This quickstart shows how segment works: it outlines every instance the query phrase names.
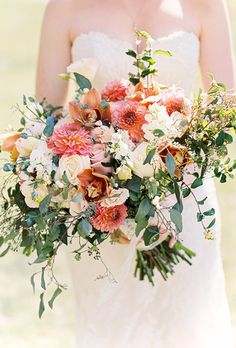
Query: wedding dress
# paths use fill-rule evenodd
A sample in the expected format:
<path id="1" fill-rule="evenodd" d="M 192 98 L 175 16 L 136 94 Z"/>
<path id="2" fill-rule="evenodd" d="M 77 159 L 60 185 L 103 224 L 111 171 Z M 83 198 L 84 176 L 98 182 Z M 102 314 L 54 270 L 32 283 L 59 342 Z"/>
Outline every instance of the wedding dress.
<path id="1" fill-rule="evenodd" d="M 154 288 L 147 280 L 142 282 L 133 277 L 135 261 L 135 237 L 129 245 L 122 245 L 118 244 L 111 246 L 109 242 L 105 243 L 100 247 L 104 264 L 84 254 L 80 262 L 73 260 L 73 255 L 69 254 L 69 265 L 75 289 L 77 308 L 77 348 L 84 348 L 226 348 L 232 348 L 230 320 L 225 290 L 224 276 L 220 251 L 220 217 L 214 185 L 211 179 L 207 179 L 203 187 L 196 190 L 196 195 L 200 198 L 209 197 L 204 210 L 216 208 L 217 224 L 215 230 L 215 240 L 206 240 L 200 224 L 196 220 L 196 207 L 192 198 L 185 199 L 183 224 L 184 228 L 181 238 L 186 246 L 197 252 L 191 267 L 184 263 L 179 264 L 174 275 L 165 282 L 157 273 Z M 97 32 L 90 32 L 81 35 L 75 39 L 72 49 L 72 57 L 74 61 L 84 58 L 95 58 L 99 65 L 93 84 L 96 88 L 100 88 L 109 81 L 126 77 L 128 72 L 132 69 L 132 59 L 125 54 L 126 49 L 133 47 L 127 42 L 112 38 L 103 33 Z M 192 93 L 198 66 L 199 52 L 199 41 L 195 33 L 179 31 L 173 33 L 166 37 L 155 39 L 152 47 L 169 50 L 173 53 L 173 57 L 159 56 L 158 63 L 160 74 L 157 80 L 164 84 L 175 84 L 184 88 L 188 96 Z M 72 249 L 78 247 L 74 242 Z"/>

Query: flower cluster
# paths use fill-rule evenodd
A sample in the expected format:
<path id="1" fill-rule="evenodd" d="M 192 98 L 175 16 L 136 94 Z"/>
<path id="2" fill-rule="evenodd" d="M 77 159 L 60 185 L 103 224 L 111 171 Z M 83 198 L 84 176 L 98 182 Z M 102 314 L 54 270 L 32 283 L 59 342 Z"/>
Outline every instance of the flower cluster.
<path id="1" fill-rule="evenodd" d="M 99 244 L 111 236 L 111 242 L 129 240 L 136 234 L 138 253 L 136 273 L 140 269 L 140 280 L 147 276 L 152 283 L 153 271 L 156 267 L 164 278 L 173 273 L 173 266 L 182 259 L 188 262 L 195 254 L 181 244 L 177 237 L 183 227 L 182 218 L 183 200 L 191 194 L 195 197 L 192 191 L 202 185 L 206 174 L 210 171 L 224 183 L 228 177 L 233 177 L 236 166 L 227 156 L 227 145 L 233 141 L 230 131 L 236 128 L 236 98 L 234 94 L 227 94 L 222 84 L 217 84 L 214 80 L 207 95 L 201 94 L 194 100 L 187 98 L 181 88 L 176 86 L 162 87 L 153 82 L 149 85 L 140 79 L 156 72 L 152 67 L 154 61 L 150 54 L 150 50 L 146 50 L 135 65 L 143 67 L 137 76 L 131 76 L 129 81 L 123 79 L 109 82 L 101 92 L 94 88 L 88 78 L 75 72 L 74 76 L 79 88 L 74 99 L 69 104 L 67 109 L 58 114 L 58 108 L 39 103 L 32 98 L 24 99 L 24 110 L 20 110 L 22 127 L 19 131 L 6 137 L 2 144 L 2 151 L 11 152 L 10 160 L 4 164 L 4 172 L 11 172 L 10 187 L 6 185 L 4 196 L 4 211 L 15 217 L 8 226 L 10 219 L 4 219 L 6 226 L 5 233 L 0 242 L 14 240 L 15 244 L 23 246 L 25 255 L 37 251 L 37 263 L 46 261 L 50 265 L 61 243 L 67 244 L 72 237 L 79 236 L 79 248 L 75 252 L 76 259 L 80 259 L 82 253 L 88 245 L 88 252 L 99 258 Z M 212 235 L 211 229 L 215 223 L 214 209 L 203 211 L 204 202 L 197 202 L 197 219 L 202 225 L 206 236 Z M 96 74 L 95 64 L 91 69 L 91 62 L 86 60 L 69 67 L 70 72 L 77 68 L 82 69 L 84 65 L 90 66 L 88 76 Z M 12 238 L 7 234 L 14 229 L 17 231 Z M 138 57 L 134 51 L 127 51 L 133 57 Z M 203 222 L 212 216 L 212 221 Z M 188 182 L 184 179 L 188 174 Z"/>

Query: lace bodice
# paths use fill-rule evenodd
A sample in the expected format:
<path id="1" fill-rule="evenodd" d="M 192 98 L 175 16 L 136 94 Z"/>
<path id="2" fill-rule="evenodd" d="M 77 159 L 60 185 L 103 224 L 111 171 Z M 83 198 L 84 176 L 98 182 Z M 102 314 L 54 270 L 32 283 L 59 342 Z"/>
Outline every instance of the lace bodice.
<path id="1" fill-rule="evenodd" d="M 109 81 L 122 78 L 127 78 L 128 72 L 133 70 L 132 59 L 124 53 L 127 49 L 132 48 L 132 44 L 125 41 L 112 38 L 106 34 L 101 32 L 90 31 L 90 32 L 82 34 L 75 39 L 72 48 L 72 58 L 73 62 L 83 58 L 95 58 L 98 63 L 98 69 L 93 82 L 94 87 L 101 88 Z M 184 88 L 187 94 L 190 94 L 193 89 L 196 74 L 198 66 L 199 54 L 199 39 L 193 32 L 179 31 L 167 36 L 155 39 L 153 43 L 153 49 L 171 50 L 173 57 L 158 56 L 158 64 L 159 72 L 158 81 L 165 85 L 175 84 Z"/>

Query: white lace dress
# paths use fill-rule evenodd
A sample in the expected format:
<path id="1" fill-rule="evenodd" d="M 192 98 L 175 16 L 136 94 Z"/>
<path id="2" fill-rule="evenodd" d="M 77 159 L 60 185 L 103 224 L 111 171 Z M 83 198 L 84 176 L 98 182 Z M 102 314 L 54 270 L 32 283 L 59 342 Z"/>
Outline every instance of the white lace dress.
<path id="1" fill-rule="evenodd" d="M 102 253 L 104 262 L 112 273 L 117 282 L 113 282 L 107 278 L 96 280 L 99 275 L 103 275 L 106 271 L 103 265 L 86 256 L 79 262 L 73 261 L 73 256 L 69 255 L 69 264 L 75 288 L 77 308 L 77 348 L 84 348 L 224 348 L 232 348 L 230 321 L 225 289 L 224 277 L 220 251 L 220 218 L 214 186 L 212 180 L 207 180 L 203 188 L 198 189 L 197 196 L 203 198 L 208 195 L 208 203 L 205 210 L 215 207 L 217 213 L 218 223 L 215 229 L 216 240 L 212 241 L 205 240 L 201 225 L 196 222 L 196 208 L 192 198 L 185 199 L 183 242 L 198 253 L 191 268 L 183 262 L 176 267 L 176 273 L 165 283 L 158 274 L 155 280 L 156 286 L 149 285 L 148 281 L 142 282 L 134 278 L 135 246 L 135 239 L 128 245 L 118 245 L 112 246 L 108 243 L 102 244 Z M 87 57 L 95 57 L 100 65 L 94 81 L 94 86 L 100 88 L 108 81 L 127 76 L 127 72 L 131 69 L 131 58 L 125 55 L 125 51 L 131 47 L 130 43 L 111 38 L 100 32 L 90 32 L 76 37 L 72 49 L 72 57 L 74 61 Z M 194 85 L 199 56 L 199 41 L 195 34 L 187 32 L 176 32 L 166 37 L 157 39 L 153 44 L 154 48 L 168 49 L 173 52 L 173 57 L 159 57 L 160 74 L 159 81 L 165 84 L 175 84 L 183 87 L 187 94 L 191 94 Z"/>

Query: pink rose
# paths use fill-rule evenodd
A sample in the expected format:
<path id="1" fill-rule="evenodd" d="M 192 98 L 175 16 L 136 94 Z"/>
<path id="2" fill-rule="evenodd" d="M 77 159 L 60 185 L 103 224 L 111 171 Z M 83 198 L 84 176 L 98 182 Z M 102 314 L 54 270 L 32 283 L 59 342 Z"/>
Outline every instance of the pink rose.
<path id="1" fill-rule="evenodd" d="M 95 172 L 105 175 L 109 174 L 107 173 L 112 173 L 113 169 L 113 168 L 108 166 L 108 167 L 103 165 L 102 163 L 109 163 L 110 161 L 110 156 L 107 156 L 105 150 L 106 148 L 104 144 L 95 144 L 92 149 L 91 162 L 91 166 Z"/>

